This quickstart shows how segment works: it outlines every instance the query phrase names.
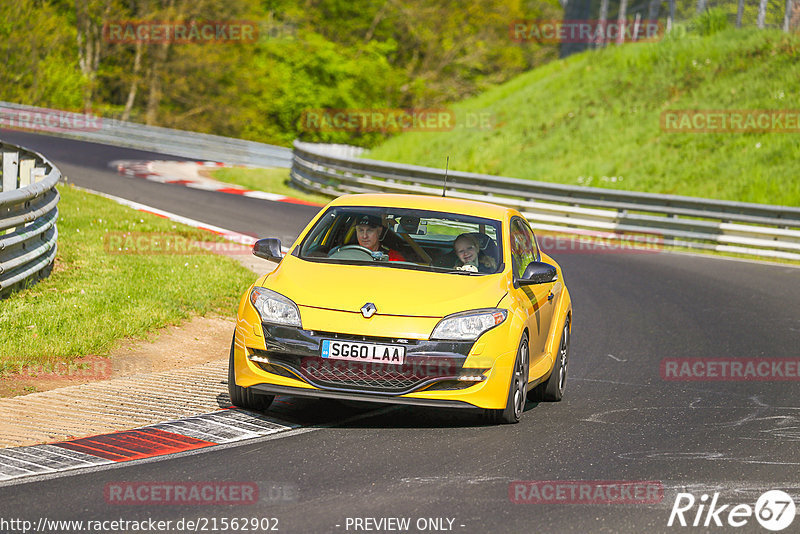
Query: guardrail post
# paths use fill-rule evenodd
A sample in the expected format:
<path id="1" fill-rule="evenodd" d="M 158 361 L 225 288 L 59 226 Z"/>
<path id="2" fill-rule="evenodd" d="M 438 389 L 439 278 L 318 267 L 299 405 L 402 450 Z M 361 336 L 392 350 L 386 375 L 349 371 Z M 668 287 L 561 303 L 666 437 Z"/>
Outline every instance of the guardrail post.
<path id="1" fill-rule="evenodd" d="M 18 162 L 19 156 L 17 152 L 3 152 L 3 159 L 2 157 L 3 165 L 3 172 L 2 191 L 7 192 L 17 189 L 18 166 Z"/>
<path id="2" fill-rule="evenodd" d="M 17 152 L 4 152 L 2 160 L 3 161 L 2 190 L 4 192 L 12 191 L 17 189 L 18 177 L 19 156 Z M 0 232 L 0 234 L 10 234 L 16 230 L 12 227 Z"/>
<path id="3" fill-rule="evenodd" d="M 32 174 L 35 164 L 35 160 L 31 159 L 24 159 L 20 161 L 19 168 L 19 187 L 22 188 L 27 186 L 34 182 Z"/>

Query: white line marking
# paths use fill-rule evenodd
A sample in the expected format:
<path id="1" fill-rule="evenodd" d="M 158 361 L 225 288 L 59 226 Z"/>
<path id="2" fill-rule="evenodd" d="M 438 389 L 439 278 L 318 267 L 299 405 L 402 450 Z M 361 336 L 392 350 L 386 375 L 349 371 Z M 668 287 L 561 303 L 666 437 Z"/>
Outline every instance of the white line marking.
<path id="1" fill-rule="evenodd" d="M 253 237 L 236 231 L 226 229 L 197 220 L 182 216 L 153 207 L 112 195 L 85 188 L 76 186 L 77 189 L 104 197 L 136 210 L 158 215 L 173 221 L 181 223 L 189 226 L 206 230 L 223 236 L 233 241 L 239 242 L 248 245 L 252 245 L 257 239 Z"/>
<path id="2" fill-rule="evenodd" d="M 260 191 L 248 191 L 242 195 L 247 197 L 265 200 L 280 201 L 289 198 L 285 196 L 277 194 Z"/>
<path id="3" fill-rule="evenodd" d="M 627 359 L 622 359 L 618 358 L 611 354 L 607 354 L 607 356 L 619 362 L 627 362 Z"/>
<path id="4" fill-rule="evenodd" d="M 19 454 L 12 454 L 16 451 L 12 449 L 7 449 L 3 450 L 0 450 L 0 462 L 10 465 L 33 472 L 39 471 L 46 472 L 53 472 L 57 470 L 39 463 L 21 458 Z"/>

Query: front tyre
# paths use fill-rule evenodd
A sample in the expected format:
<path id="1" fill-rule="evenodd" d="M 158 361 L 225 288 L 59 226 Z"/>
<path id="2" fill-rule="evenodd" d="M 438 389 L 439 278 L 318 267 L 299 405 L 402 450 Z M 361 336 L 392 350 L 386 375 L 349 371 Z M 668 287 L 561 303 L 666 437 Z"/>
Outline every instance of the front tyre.
<path id="1" fill-rule="evenodd" d="M 258 411 L 266 410 L 271 404 L 274 399 L 274 395 L 268 395 L 256 393 L 252 389 L 236 385 L 235 378 L 234 350 L 235 334 L 231 346 L 229 359 L 228 380 L 228 388 L 230 400 L 233 405 L 241 408 Z"/>
<path id="2" fill-rule="evenodd" d="M 562 333 L 559 351 L 553 369 L 547 381 L 534 388 L 531 392 L 531 400 L 557 402 L 561 400 L 565 389 L 569 356 L 570 334 L 570 325 L 569 318 L 566 319 Z"/>
<path id="3" fill-rule="evenodd" d="M 509 424 L 514 424 L 519 422 L 525 406 L 526 400 L 529 369 L 529 350 L 527 333 L 524 333 L 519 345 L 513 373 L 509 387 L 506 406 L 504 409 L 488 410 L 488 414 L 491 420 L 496 423 Z"/>

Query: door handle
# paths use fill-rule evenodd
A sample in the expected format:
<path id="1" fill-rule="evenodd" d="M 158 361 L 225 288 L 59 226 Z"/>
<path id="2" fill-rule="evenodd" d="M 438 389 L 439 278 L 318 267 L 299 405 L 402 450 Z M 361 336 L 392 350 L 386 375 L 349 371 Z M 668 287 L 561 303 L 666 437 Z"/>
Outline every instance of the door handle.
<path id="1" fill-rule="evenodd" d="M 547 300 L 550 301 L 554 298 L 554 294 L 552 292 L 548 295 Z"/>

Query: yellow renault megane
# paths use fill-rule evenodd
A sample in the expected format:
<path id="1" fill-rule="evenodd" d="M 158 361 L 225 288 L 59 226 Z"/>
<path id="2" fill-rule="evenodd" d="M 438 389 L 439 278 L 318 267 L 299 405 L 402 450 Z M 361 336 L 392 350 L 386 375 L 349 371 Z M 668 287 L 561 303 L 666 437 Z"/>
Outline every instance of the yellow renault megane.
<path id="1" fill-rule="evenodd" d="M 446 198 L 409 195 L 368 194 L 343 196 L 331 202 L 310 222 L 284 257 L 278 239 L 261 239 L 254 246 L 254 255 L 280 263 L 273 271 L 259 278 L 241 298 L 230 355 L 228 385 L 233 405 L 258 410 L 267 409 L 276 394 L 433 406 L 483 409 L 497 422 L 518 423 L 527 400 L 559 401 L 564 392 L 568 364 L 572 306 L 560 267 L 539 249 L 534 234 L 525 218 L 516 210 L 487 203 Z"/>

